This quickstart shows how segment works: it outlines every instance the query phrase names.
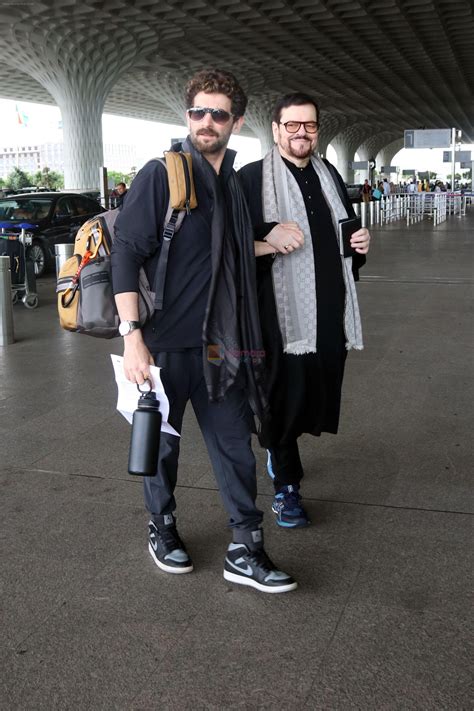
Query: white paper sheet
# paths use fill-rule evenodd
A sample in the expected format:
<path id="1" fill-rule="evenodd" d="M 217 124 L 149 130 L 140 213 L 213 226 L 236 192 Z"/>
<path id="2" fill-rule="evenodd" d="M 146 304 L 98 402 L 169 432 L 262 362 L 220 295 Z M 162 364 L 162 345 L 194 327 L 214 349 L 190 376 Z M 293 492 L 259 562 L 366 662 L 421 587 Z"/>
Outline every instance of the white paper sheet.
<path id="1" fill-rule="evenodd" d="M 123 357 L 115 355 L 110 355 L 114 369 L 118 390 L 117 410 L 125 417 L 130 424 L 132 423 L 133 413 L 137 408 L 138 401 L 140 394 L 135 383 L 132 383 L 126 379 L 123 369 Z M 169 402 L 162 383 L 160 375 L 160 368 L 155 366 L 150 366 L 150 372 L 153 382 L 153 389 L 160 404 L 160 411 L 162 415 L 162 422 L 161 431 L 167 433 L 180 437 L 179 433 L 168 423 L 169 409 Z"/>

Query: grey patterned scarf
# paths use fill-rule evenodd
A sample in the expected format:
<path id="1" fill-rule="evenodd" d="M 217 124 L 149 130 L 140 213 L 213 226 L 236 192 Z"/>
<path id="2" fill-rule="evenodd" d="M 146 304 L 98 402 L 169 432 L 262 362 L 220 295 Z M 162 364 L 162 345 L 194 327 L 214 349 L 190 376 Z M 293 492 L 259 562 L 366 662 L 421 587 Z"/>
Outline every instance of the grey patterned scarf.
<path id="1" fill-rule="evenodd" d="M 298 355 L 317 352 L 317 320 L 316 281 L 312 240 L 304 200 L 296 180 L 288 169 L 276 146 L 263 158 L 263 209 L 265 222 L 297 222 L 305 237 L 304 246 L 287 255 L 278 254 L 274 261 L 272 272 L 276 306 L 285 353 Z M 339 221 L 348 217 L 330 172 L 320 157 L 313 154 L 311 163 L 320 181 L 323 195 L 330 209 L 335 232 L 338 238 L 346 294 L 344 316 L 344 327 L 347 349 L 363 349 L 361 325 L 356 291 L 352 270 L 352 257 L 343 257 L 343 247 L 339 234 Z"/>

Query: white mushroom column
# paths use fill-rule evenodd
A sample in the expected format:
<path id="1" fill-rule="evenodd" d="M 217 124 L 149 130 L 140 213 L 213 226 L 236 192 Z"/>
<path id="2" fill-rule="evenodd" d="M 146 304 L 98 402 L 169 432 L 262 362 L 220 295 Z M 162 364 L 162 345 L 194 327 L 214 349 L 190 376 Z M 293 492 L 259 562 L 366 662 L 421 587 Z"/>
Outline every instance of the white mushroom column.
<path id="1" fill-rule="evenodd" d="M 266 155 L 273 147 L 274 143 L 272 129 L 272 116 L 271 116 L 274 100 L 269 97 L 264 98 L 260 96 L 258 97 L 250 97 L 248 107 L 245 116 L 245 120 L 248 126 L 259 140 L 261 145 L 261 156 Z M 258 156 L 254 157 L 257 161 Z"/>
<path id="2" fill-rule="evenodd" d="M 143 84 L 143 91 L 149 96 L 157 101 L 157 103 L 164 102 L 176 118 L 176 122 L 186 127 L 186 112 L 185 93 L 187 80 L 181 75 L 176 75 L 169 72 L 163 72 L 158 75 L 152 72 L 145 75 L 145 81 Z"/>
<path id="3" fill-rule="evenodd" d="M 382 166 L 390 166 L 393 158 L 404 146 L 404 138 L 400 138 L 396 140 L 383 147 L 378 154 L 376 159 L 377 165 L 380 171 Z"/>
<path id="4" fill-rule="evenodd" d="M 354 170 L 349 167 L 349 162 L 354 160 L 355 153 L 357 148 L 363 139 L 367 134 L 367 125 L 360 123 L 353 125 L 346 129 L 331 140 L 331 144 L 336 151 L 338 160 L 337 168 L 346 183 L 350 183 L 354 182 Z"/>
<path id="5" fill-rule="evenodd" d="M 342 133 L 332 139 L 331 144 L 337 155 L 337 169 L 345 183 L 352 183 L 354 180 L 354 170 L 349 167 L 349 162 L 354 160 L 354 156 L 357 144 L 352 138 L 352 140 L 344 133 Z"/>
<path id="6" fill-rule="evenodd" d="M 133 30 L 126 29 L 126 22 L 98 12 L 90 16 L 91 8 L 69 5 L 58 10 L 58 14 L 52 15 L 48 12 L 29 19 L 28 30 L 21 21 L 12 26 L 12 45 L 15 49 L 10 62 L 23 71 L 27 72 L 46 88 L 59 106 L 62 116 L 64 148 L 64 173 L 65 189 L 84 190 L 97 188 L 99 181 L 99 168 L 103 165 L 102 114 L 105 101 L 108 93 L 121 74 L 128 70 L 144 51 L 150 51 L 151 46 L 156 44 L 156 37 L 146 28 L 141 28 L 135 22 Z"/>

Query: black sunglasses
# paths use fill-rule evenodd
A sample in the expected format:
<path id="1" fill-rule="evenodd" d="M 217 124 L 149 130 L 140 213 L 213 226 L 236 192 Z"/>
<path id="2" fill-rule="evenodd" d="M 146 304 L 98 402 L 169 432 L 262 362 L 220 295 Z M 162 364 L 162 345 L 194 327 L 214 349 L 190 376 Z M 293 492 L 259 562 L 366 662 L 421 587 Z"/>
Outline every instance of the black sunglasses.
<path id="1" fill-rule="evenodd" d="M 223 125 L 227 123 L 232 118 L 232 114 L 224 110 L 215 108 L 205 107 L 194 107 L 187 109 L 187 113 L 191 120 L 198 122 L 204 119 L 205 114 L 210 114 L 212 119 L 216 124 Z"/>

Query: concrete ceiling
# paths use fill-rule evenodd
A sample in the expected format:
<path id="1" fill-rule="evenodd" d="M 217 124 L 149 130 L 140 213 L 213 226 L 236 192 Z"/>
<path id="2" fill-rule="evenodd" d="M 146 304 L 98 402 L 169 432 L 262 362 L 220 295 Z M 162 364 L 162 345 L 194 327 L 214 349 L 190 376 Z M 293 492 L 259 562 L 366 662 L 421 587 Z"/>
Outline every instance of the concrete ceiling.
<path id="1" fill-rule="evenodd" d="M 114 80 L 109 82 L 105 102 L 105 112 L 173 123 L 181 122 L 183 106 L 180 94 L 185 81 L 196 69 L 211 65 L 233 70 L 250 94 L 248 131 L 266 123 L 270 105 L 276 96 L 287 91 L 302 90 L 313 94 L 320 102 L 324 137 L 328 140 L 342 133 L 352 143 L 373 140 L 381 146 L 401 137 L 405 128 L 462 128 L 464 142 L 474 142 L 474 25 L 471 0 L 223 0 L 75 0 L 46 0 L 24 3 L 19 0 L 0 0 L 0 95 L 5 98 L 55 104 L 50 88 L 56 71 L 71 79 L 78 68 L 103 76 L 108 67 Z"/>

